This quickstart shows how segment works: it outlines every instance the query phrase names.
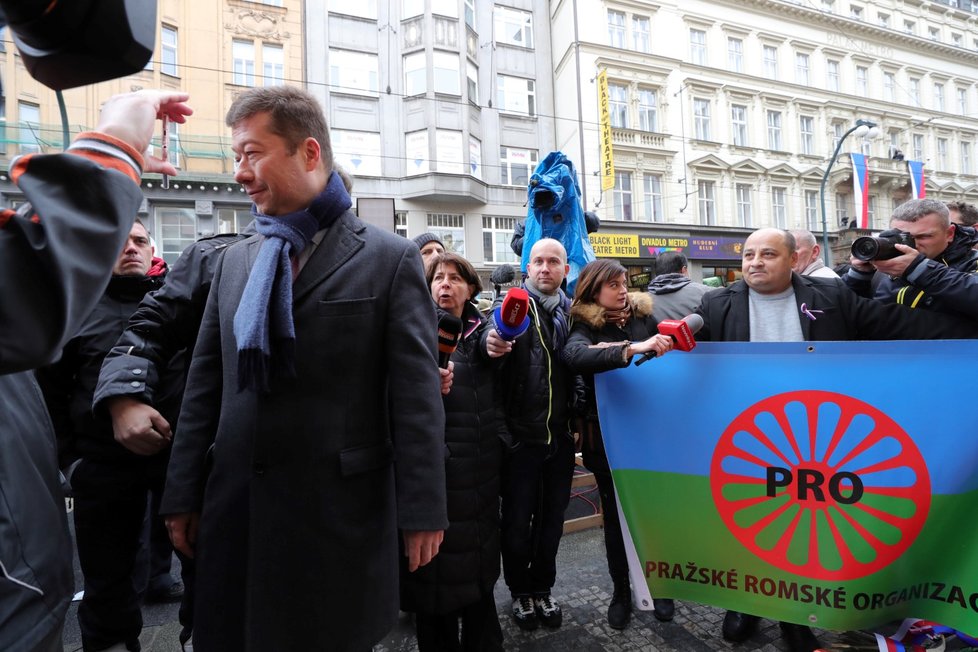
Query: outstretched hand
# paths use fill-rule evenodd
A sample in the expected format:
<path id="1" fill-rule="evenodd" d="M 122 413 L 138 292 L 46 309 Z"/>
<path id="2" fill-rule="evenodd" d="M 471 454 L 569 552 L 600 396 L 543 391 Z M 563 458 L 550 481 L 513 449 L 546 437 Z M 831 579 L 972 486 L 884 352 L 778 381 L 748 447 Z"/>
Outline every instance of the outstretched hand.
<path id="1" fill-rule="evenodd" d="M 139 152 L 146 152 L 156 128 L 156 121 L 164 116 L 175 123 L 186 123 L 186 118 L 194 112 L 185 102 L 190 98 L 187 93 L 171 91 L 149 90 L 142 90 L 138 92 L 113 96 L 103 105 L 96 130 L 124 141 Z M 144 155 L 144 171 L 175 175 L 177 171 L 172 164 L 160 158 Z"/>

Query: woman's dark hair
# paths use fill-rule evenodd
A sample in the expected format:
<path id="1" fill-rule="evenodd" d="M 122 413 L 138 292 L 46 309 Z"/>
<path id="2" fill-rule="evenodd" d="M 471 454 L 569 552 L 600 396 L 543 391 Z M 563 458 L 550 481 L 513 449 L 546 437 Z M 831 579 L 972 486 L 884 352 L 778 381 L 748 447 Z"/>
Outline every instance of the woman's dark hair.
<path id="1" fill-rule="evenodd" d="M 598 259 L 587 264 L 582 270 L 578 278 L 574 297 L 572 305 L 595 303 L 597 296 L 604 284 L 618 277 L 627 272 L 626 268 L 613 259 Z"/>
<path id="2" fill-rule="evenodd" d="M 459 274 L 470 286 L 474 286 L 474 290 L 468 300 L 473 300 L 482 290 L 481 280 L 472 265 L 464 257 L 452 252 L 443 252 L 432 259 L 426 270 L 426 281 L 430 293 L 431 289 L 431 285 L 438 266 L 444 264 L 454 264 Z"/>

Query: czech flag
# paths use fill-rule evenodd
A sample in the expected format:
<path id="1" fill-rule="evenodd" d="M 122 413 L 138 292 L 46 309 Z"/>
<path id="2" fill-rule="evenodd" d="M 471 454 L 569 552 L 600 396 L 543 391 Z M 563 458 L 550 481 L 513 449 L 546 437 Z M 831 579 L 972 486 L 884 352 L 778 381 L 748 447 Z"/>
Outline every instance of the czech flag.
<path id="1" fill-rule="evenodd" d="M 913 199 L 921 199 L 926 197 L 925 177 L 923 168 L 924 163 L 921 161 L 906 160 L 909 172 Z"/>
<path id="2" fill-rule="evenodd" d="M 869 228 L 868 220 L 869 182 L 868 166 L 866 156 L 860 153 L 850 153 L 853 170 L 853 179 L 855 206 L 858 216 L 858 222 L 859 228 L 865 229 Z"/>

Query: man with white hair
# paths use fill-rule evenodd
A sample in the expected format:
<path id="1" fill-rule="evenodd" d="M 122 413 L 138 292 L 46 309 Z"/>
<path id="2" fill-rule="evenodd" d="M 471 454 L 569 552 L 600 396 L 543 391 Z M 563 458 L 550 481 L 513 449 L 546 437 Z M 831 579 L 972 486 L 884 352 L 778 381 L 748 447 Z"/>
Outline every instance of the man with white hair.
<path id="1" fill-rule="evenodd" d="M 822 259 L 822 251 L 816 240 L 815 236 L 810 231 L 802 229 L 792 230 L 796 243 L 796 250 L 799 258 L 793 267 L 793 271 L 802 276 L 809 276 L 829 278 L 840 278 L 834 271 L 825 265 Z"/>

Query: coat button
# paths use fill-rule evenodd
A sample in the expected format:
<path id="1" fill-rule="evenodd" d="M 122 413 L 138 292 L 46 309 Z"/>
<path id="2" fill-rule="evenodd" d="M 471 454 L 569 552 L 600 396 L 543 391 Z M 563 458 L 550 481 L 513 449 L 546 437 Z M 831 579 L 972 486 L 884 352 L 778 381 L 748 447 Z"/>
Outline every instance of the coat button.
<path id="1" fill-rule="evenodd" d="M 137 376 L 141 374 L 141 369 L 133 369 L 132 372 L 133 375 L 137 375 Z"/>
<path id="2" fill-rule="evenodd" d="M 130 383 L 131 387 L 137 388 L 141 387 L 142 383 L 134 380 Z"/>

